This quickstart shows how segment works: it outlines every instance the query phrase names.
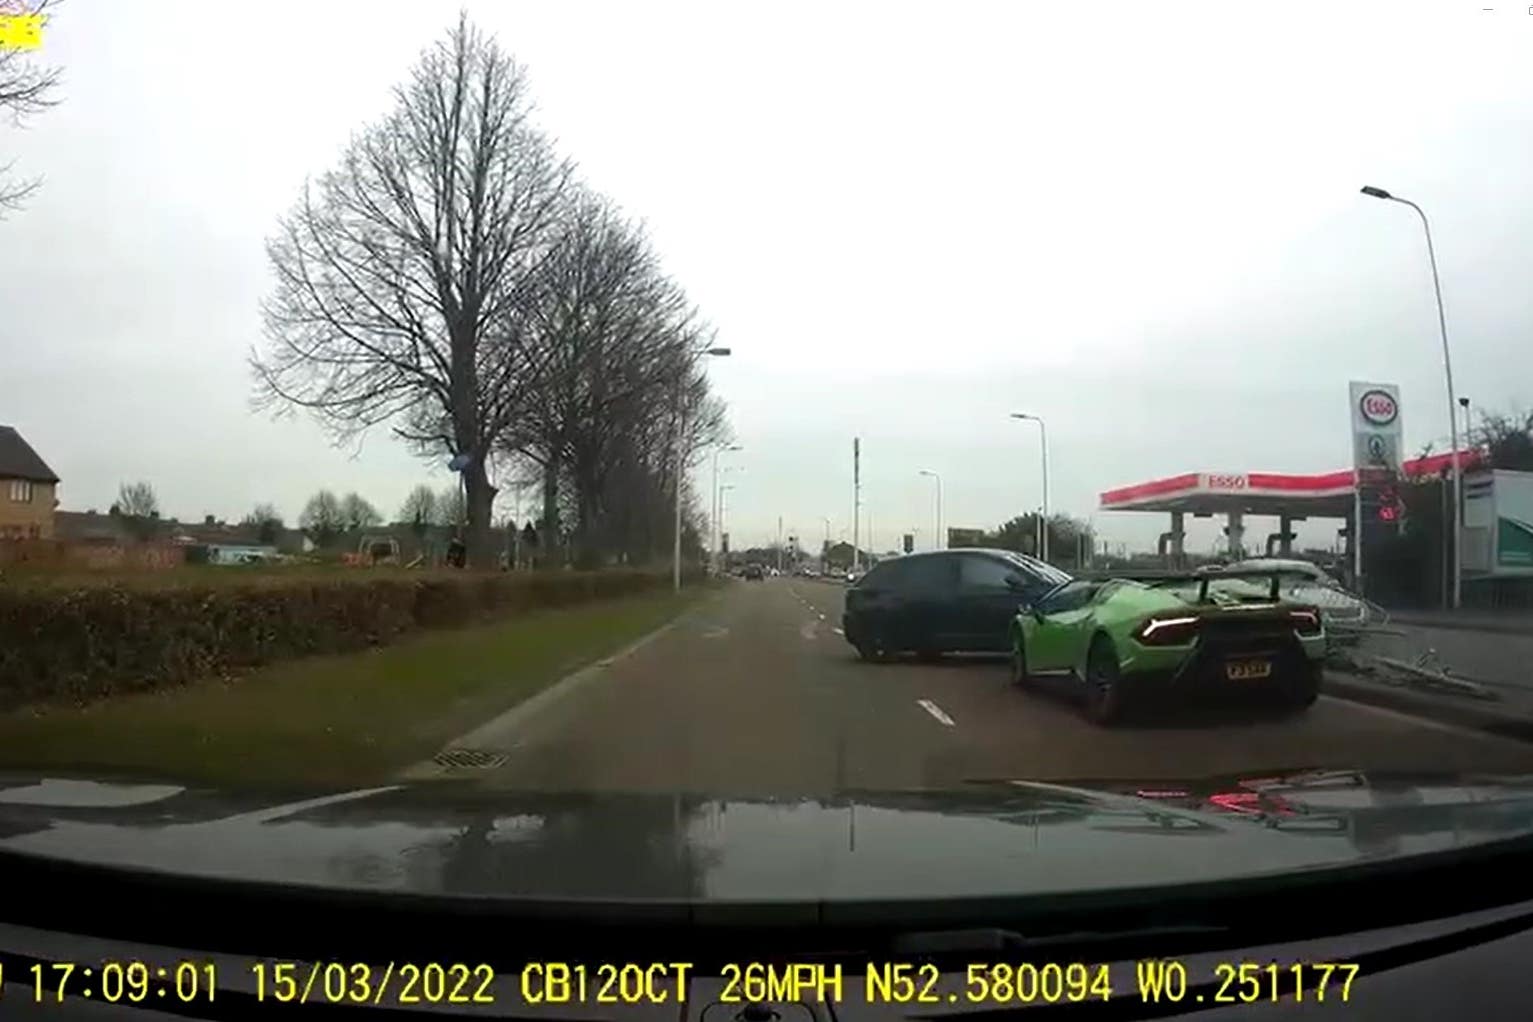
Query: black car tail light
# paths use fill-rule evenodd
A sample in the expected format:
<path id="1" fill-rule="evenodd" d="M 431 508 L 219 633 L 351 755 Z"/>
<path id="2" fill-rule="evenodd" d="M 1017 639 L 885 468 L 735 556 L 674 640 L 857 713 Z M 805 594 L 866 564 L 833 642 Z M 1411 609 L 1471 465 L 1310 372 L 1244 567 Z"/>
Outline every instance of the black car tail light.
<path id="1" fill-rule="evenodd" d="M 1302 609 L 1290 612 L 1290 617 L 1293 622 L 1296 633 L 1302 636 L 1312 636 L 1319 635 L 1322 630 L 1322 621 L 1318 612 L 1310 609 Z"/>
<path id="2" fill-rule="evenodd" d="M 1199 628 L 1200 619 L 1197 615 L 1165 618 L 1151 618 L 1141 625 L 1134 637 L 1143 645 L 1158 646 L 1169 646 L 1188 645 L 1196 639 Z"/>

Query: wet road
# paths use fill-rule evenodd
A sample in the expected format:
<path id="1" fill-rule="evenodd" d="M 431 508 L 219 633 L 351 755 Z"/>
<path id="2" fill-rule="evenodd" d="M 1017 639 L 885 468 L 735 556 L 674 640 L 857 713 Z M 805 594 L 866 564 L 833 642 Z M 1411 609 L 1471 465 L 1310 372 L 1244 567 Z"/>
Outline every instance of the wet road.
<path id="1" fill-rule="evenodd" d="M 751 795 L 823 795 L 849 791 L 954 787 L 975 780 L 1183 779 L 1243 772 L 1254 774 L 1309 768 L 1533 772 L 1533 747 L 1327 696 L 1299 717 L 1278 717 L 1253 710 L 1169 716 L 1112 729 L 1094 727 L 1061 695 L 1018 690 L 1009 685 L 1004 663 L 994 661 L 864 664 L 839 633 L 843 589 L 832 584 L 786 578 L 730 584 L 638 648 L 588 670 L 576 683 L 562 685 L 545 704 L 489 723 L 464 739 L 471 747 L 502 753 L 506 763 L 481 777 L 489 786 L 543 790 L 678 791 Z"/>

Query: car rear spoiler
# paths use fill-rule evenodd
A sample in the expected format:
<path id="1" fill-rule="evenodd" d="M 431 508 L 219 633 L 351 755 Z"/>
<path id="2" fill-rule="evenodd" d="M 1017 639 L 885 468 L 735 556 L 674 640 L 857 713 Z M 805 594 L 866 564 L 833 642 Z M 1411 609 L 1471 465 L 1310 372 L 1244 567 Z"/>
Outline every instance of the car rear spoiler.
<path id="1" fill-rule="evenodd" d="M 1282 578 L 1309 578 L 1303 572 L 1291 569 L 1239 569 L 1233 570 L 1215 569 L 1194 572 L 1161 571 L 1116 572 L 1085 573 L 1078 577 L 1107 581 L 1114 580 L 1133 581 L 1151 585 L 1161 585 L 1180 582 L 1199 582 L 1197 603 L 1207 603 L 1210 582 L 1232 579 L 1266 579 L 1270 582 L 1268 598 L 1275 602 L 1280 598 Z"/>

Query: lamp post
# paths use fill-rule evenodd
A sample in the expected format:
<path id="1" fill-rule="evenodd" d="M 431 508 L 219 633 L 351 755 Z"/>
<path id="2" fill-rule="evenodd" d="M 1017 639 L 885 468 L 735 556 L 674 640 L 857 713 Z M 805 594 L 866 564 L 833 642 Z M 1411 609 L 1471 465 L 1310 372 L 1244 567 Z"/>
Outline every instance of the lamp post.
<path id="1" fill-rule="evenodd" d="M 715 447 L 712 458 L 712 488 L 711 492 L 712 506 L 710 518 L 710 527 L 712 534 L 710 545 L 713 553 L 715 571 L 718 567 L 718 547 L 721 531 L 718 524 L 719 514 L 719 453 L 737 452 L 744 449 L 740 444 Z"/>
<path id="2" fill-rule="evenodd" d="M 935 480 L 936 508 L 936 520 L 935 524 L 936 534 L 934 541 L 936 549 L 940 550 L 945 548 L 942 529 L 942 484 L 940 474 L 930 470 L 920 470 L 919 475 L 930 477 Z"/>
<path id="3" fill-rule="evenodd" d="M 1048 450 L 1046 436 L 1046 427 L 1043 418 L 1027 413 L 1012 413 L 1011 418 L 1036 422 L 1040 428 L 1041 469 L 1042 477 L 1042 521 L 1040 527 L 1040 541 L 1039 552 L 1042 560 L 1049 561 L 1049 529 L 1048 525 L 1049 509 L 1049 491 Z"/>
<path id="4" fill-rule="evenodd" d="M 673 590 L 678 593 L 681 589 L 681 554 L 682 510 L 686 469 L 685 444 L 686 440 L 685 411 L 679 386 L 678 391 L 678 407 L 675 458 L 675 499 L 673 529 Z M 732 350 L 727 347 L 710 347 L 696 352 L 694 357 L 713 356 L 718 357 L 729 356 Z"/>
<path id="5" fill-rule="evenodd" d="M 725 519 L 727 512 L 727 493 L 737 487 L 733 484 L 724 484 L 719 487 L 719 525 L 721 545 L 727 535 L 725 523 Z"/>
<path id="6" fill-rule="evenodd" d="M 1461 604 L 1461 573 L 1460 546 L 1462 522 L 1462 469 L 1459 448 L 1457 417 L 1457 401 L 1454 387 L 1448 338 L 1437 262 L 1428 218 L 1420 206 L 1409 200 L 1395 196 L 1383 189 L 1365 185 L 1360 192 L 1371 197 L 1400 203 L 1410 207 L 1418 214 L 1423 226 L 1433 279 L 1439 323 L 1449 411 L 1451 462 L 1453 485 L 1452 533 L 1449 544 L 1452 562 L 1451 575 L 1452 585 L 1451 606 L 1456 610 Z"/>

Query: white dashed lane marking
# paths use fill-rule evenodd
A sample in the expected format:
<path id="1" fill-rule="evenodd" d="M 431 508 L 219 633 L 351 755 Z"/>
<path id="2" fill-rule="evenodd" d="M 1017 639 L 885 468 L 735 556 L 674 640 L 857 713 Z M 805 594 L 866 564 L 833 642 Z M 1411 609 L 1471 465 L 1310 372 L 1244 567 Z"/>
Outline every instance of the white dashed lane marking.
<path id="1" fill-rule="evenodd" d="M 937 705 L 932 701 L 928 699 L 919 699 L 916 704 L 921 706 L 925 711 L 940 723 L 946 726 L 951 727 L 955 726 L 955 722 Z"/>
<path id="2" fill-rule="evenodd" d="M 839 635 L 844 636 L 844 632 L 842 628 L 836 627 L 832 629 L 835 634 Z"/>

